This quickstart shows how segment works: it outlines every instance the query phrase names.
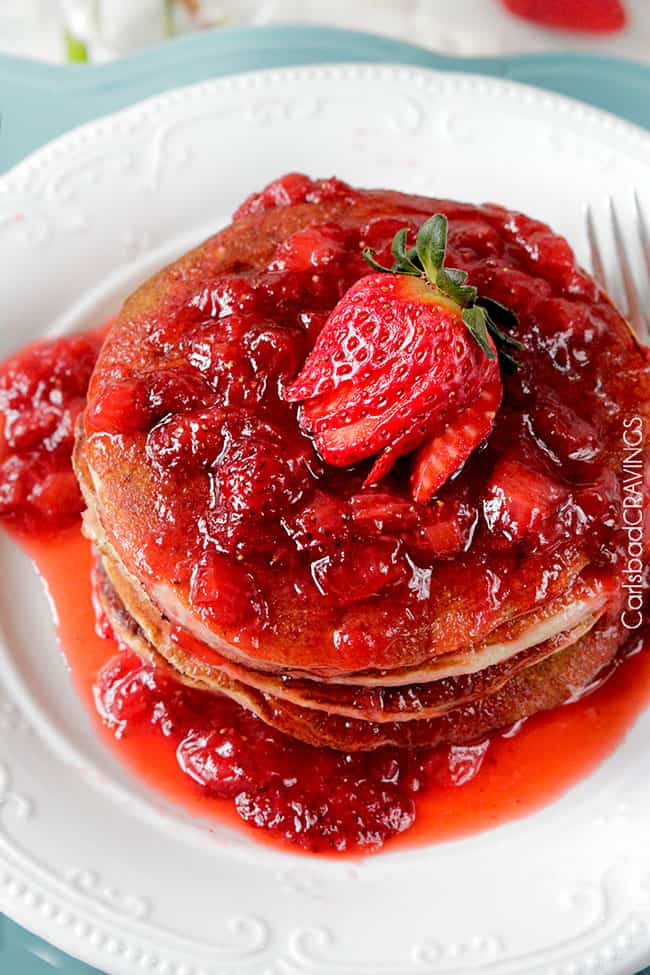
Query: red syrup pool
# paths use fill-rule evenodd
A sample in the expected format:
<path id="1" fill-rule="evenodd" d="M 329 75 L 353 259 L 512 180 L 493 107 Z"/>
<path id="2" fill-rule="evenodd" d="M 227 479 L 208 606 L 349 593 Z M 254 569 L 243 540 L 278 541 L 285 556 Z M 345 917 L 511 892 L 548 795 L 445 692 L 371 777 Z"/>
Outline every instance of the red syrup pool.
<path id="1" fill-rule="evenodd" d="M 410 754 L 391 749 L 364 755 L 349 756 L 301 744 L 269 729 L 238 705 L 207 693 L 185 689 L 140 664 L 129 651 L 121 651 L 110 635 L 98 636 L 91 589 L 92 550 L 76 526 L 46 540 L 21 540 L 45 583 L 54 606 L 60 643 L 75 683 L 105 743 L 139 779 L 206 822 L 233 824 L 245 820 L 257 836 L 291 849 L 325 853 L 375 851 L 389 841 L 389 849 L 449 840 L 488 829 L 528 814 L 550 802 L 593 770 L 618 744 L 650 699 L 650 653 L 633 653 L 609 674 L 609 679 L 579 701 L 529 719 L 515 734 L 498 736 L 473 748 L 447 748 Z"/>

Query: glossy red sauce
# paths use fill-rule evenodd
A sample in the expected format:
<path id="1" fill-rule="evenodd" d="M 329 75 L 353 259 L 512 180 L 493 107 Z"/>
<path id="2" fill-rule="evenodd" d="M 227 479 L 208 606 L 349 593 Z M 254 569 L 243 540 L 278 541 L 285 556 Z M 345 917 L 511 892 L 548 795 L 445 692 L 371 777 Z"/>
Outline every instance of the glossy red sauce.
<path id="1" fill-rule="evenodd" d="M 375 245 L 382 260 L 397 221 L 372 221 L 365 227 L 320 229 L 317 239 L 294 236 L 255 282 L 241 275 L 204 298 L 228 310 L 218 321 L 200 302 L 185 312 L 194 316 L 180 366 L 129 379 L 112 377 L 110 390 L 95 389 L 89 423 L 115 437 L 146 430 L 148 454 L 174 507 L 186 496 L 174 490 L 175 464 L 189 452 L 202 487 L 218 483 L 219 504 L 209 527 L 227 554 L 199 562 L 191 597 L 207 618 L 232 616 L 231 626 L 258 626 L 279 570 L 337 615 L 342 606 L 391 586 L 391 613 L 408 612 L 415 597 L 409 583 L 413 565 L 435 566 L 449 580 L 455 571 L 466 588 L 467 564 L 444 561 L 459 552 L 494 565 L 553 545 L 584 532 L 595 551 L 616 566 L 625 552 L 616 524 L 621 502 L 619 484 L 607 476 L 622 459 L 611 444 L 610 402 L 586 394 L 612 381 L 608 317 L 615 314 L 574 266 L 567 245 L 542 225 L 490 207 L 479 221 L 471 208 L 458 208 L 450 246 L 453 263 L 465 266 L 492 297 L 533 311 L 525 323 L 533 352 L 509 383 L 508 399 L 489 446 L 469 463 L 437 505 L 414 512 L 404 499 L 400 469 L 377 492 L 361 492 L 363 473 L 323 471 L 278 393 L 283 377 L 294 374 L 333 300 L 362 271 L 352 259 L 362 239 Z M 327 853 L 377 850 L 385 843 L 429 842 L 465 835 L 528 813 L 562 793 L 613 749 L 650 698 L 650 654 L 635 654 L 614 670 L 604 685 L 579 701 L 530 720 L 514 734 L 496 736 L 488 743 L 415 753 L 393 749 L 355 755 L 310 747 L 272 730 L 229 699 L 185 688 L 118 647 L 101 619 L 97 635 L 91 596 L 91 550 L 77 528 L 81 501 L 70 467 L 73 428 L 101 340 L 91 335 L 37 344 L 6 363 L 0 372 L 0 519 L 20 533 L 52 596 L 62 646 L 76 683 L 110 746 L 147 783 L 209 820 L 241 821 L 296 848 Z M 160 537 L 159 568 L 166 571 L 186 538 L 188 572 L 204 542 L 196 525 L 183 527 L 188 508 L 178 511 L 172 538 Z M 305 275 L 313 276 L 314 260 L 319 262 L 311 310 L 304 308 Z M 278 204 L 262 194 L 247 203 L 249 210 Z M 256 578 L 230 559 L 233 554 L 254 563 Z M 344 185 L 325 182 L 318 192 L 346 193 Z M 541 252 L 549 281 L 533 276 Z M 273 192 L 309 193 L 283 182 Z M 621 392 L 620 401 L 633 406 L 634 390 Z M 525 480 L 516 464 L 522 456 L 527 466 Z M 550 495 L 553 509 L 537 515 Z M 485 601 L 474 576 L 475 599 Z M 271 308 L 279 325 L 266 324 Z M 148 338 L 165 346 L 164 334 Z M 510 506 L 490 503 L 507 496 Z"/>
<path id="2" fill-rule="evenodd" d="M 371 460 L 340 468 L 324 464 L 297 422 L 297 405 L 283 397 L 338 299 L 370 269 L 361 257 L 364 246 L 373 247 L 378 262 L 390 265 L 392 236 L 406 226 L 412 244 L 417 228 L 431 212 L 432 201 L 383 192 L 367 195 L 336 180 L 315 181 L 292 173 L 245 201 L 229 232 L 242 235 L 232 253 L 247 254 L 250 235 L 265 233 L 262 222 L 267 210 L 287 204 L 288 220 L 268 258 L 241 259 L 226 273 L 214 276 L 218 239 L 182 273 L 170 274 L 151 314 L 130 313 L 109 339 L 91 383 L 86 421 L 88 462 L 115 507 L 103 512 L 105 529 L 118 545 L 120 558 L 145 581 L 169 582 L 206 625 L 254 658 L 301 669 L 331 668 L 351 672 L 409 664 L 420 633 L 432 634 L 442 618 L 470 617 L 482 633 L 521 600 L 531 579 L 552 579 L 568 549 L 583 551 L 598 570 L 614 575 L 625 562 L 627 538 L 621 528 L 624 419 L 639 409 L 638 353 L 616 310 L 577 263 L 567 242 L 542 223 L 493 205 L 478 207 L 437 200 L 434 206 L 449 217 L 447 265 L 464 269 L 482 295 L 508 305 L 519 316 L 520 368 L 504 378 L 504 399 L 490 437 L 440 489 L 433 504 L 413 504 L 409 482 L 412 458 L 403 456 L 377 485 L 363 487 Z M 317 203 L 319 224 L 295 230 L 290 204 Z M 137 497 L 128 486 L 135 482 L 147 485 Z M 459 637 L 466 639 L 465 621 L 459 621 Z"/>
<path id="3" fill-rule="evenodd" d="M 47 534 L 77 521 L 84 506 L 70 462 L 76 418 L 85 405 L 87 387 L 106 329 L 81 335 L 35 342 L 3 363 L 0 372 L 0 520 L 7 526 L 23 532 Z"/>
<path id="4" fill-rule="evenodd" d="M 366 756 L 347 756 L 302 744 L 270 730 L 232 702 L 161 681 L 106 636 L 98 636 L 91 601 L 91 547 L 75 527 L 48 541 L 22 541 L 44 579 L 55 608 L 61 645 L 77 687 L 107 745 L 144 782 L 205 821 L 232 825 L 244 819 L 259 837 L 281 842 L 284 847 L 329 853 L 338 850 L 372 852 L 390 840 L 390 849 L 452 839 L 488 829 L 528 814 L 552 800 L 593 770 L 622 740 L 637 716 L 650 703 L 650 652 L 634 653 L 610 673 L 607 681 L 579 701 L 530 719 L 512 735 L 502 735 L 473 748 L 440 749 L 415 755 L 388 749 Z M 226 758 L 210 772 L 196 760 L 192 771 L 210 784 L 201 786 L 179 766 L 178 745 L 185 739 L 185 766 L 189 769 L 193 742 L 216 731 Z M 108 677 L 107 666 L 113 670 L 113 681 L 100 678 L 105 701 L 111 687 L 122 691 L 122 709 L 113 702 L 113 722 L 102 720 L 96 708 L 98 673 Z M 227 742 L 237 754 L 237 762 L 229 762 Z M 136 693 L 128 694 L 130 669 Z M 151 693 L 140 693 L 142 682 Z"/>

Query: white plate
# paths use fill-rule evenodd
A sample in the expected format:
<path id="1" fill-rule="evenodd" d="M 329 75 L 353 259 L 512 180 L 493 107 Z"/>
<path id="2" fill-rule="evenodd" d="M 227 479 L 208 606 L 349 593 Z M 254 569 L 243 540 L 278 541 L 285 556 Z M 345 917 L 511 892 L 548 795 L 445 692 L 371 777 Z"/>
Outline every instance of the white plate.
<path id="1" fill-rule="evenodd" d="M 275 851 L 221 828 L 209 831 L 132 780 L 99 744 L 56 649 L 46 600 L 27 561 L 4 537 L 0 539 L 0 909 L 69 952 L 111 973 L 174 975 L 421 975 L 475 972 L 496 975 L 631 974 L 650 960 L 650 712 L 645 714 L 616 754 L 561 799 L 531 817 L 462 841 L 353 861 L 323 861 Z M 604 224 L 607 194 L 614 191 L 626 221 L 632 223 L 632 189 L 650 192 L 650 135 L 572 101 L 506 82 L 393 67 L 334 66 L 264 72 L 211 82 L 165 95 L 79 129 L 38 152 L 0 181 L 1 355 L 34 337 L 99 322 L 135 283 L 222 224 L 244 196 L 287 169 L 475 201 L 494 200 L 541 216 L 567 235 L 586 261 L 583 207 L 590 200 Z"/>

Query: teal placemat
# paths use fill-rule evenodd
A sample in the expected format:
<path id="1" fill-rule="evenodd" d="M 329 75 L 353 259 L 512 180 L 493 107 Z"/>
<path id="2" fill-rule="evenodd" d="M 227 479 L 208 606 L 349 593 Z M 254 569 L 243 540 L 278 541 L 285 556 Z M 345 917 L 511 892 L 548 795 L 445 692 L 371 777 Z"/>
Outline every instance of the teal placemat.
<path id="1" fill-rule="evenodd" d="M 465 59 L 447 58 L 418 47 L 369 34 L 334 29 L 291 26 L 224 30 L 195 34 L 125 60 L 102 66 L 78 65 L 60 68 L 0 55 L 0 173 L 45 142 L 79 124 L 165 90 L 214 77 L 256 69 L 303 64 L 348 61 L 389 62 L 489 74 L 540 86 L 587 101 L 650 129 L 650 68 L 618 59 L 568 54 Z M 101 975 L 93 969 L 72 959 L 0 916 L 0 975 Z M 639 975 L 650 975 L 650 969 Z"/>

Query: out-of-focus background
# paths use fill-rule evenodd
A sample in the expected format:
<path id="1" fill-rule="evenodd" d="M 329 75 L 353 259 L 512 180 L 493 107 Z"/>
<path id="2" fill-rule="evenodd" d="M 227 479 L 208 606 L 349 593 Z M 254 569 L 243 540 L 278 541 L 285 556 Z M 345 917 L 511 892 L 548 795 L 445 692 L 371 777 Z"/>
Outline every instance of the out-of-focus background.
<path id="1" fill-rule="evenodd" d="M 504 53 L 575 50 L 622 56 L 650 63 L 650 0 L 0 0 L 0 51 L 53 62 L 111 60 L 186 32 L 227 26 L 278 23 L 320 24 L 373 32 L 408 41 L 451 55 L 484 55 Z"/>

